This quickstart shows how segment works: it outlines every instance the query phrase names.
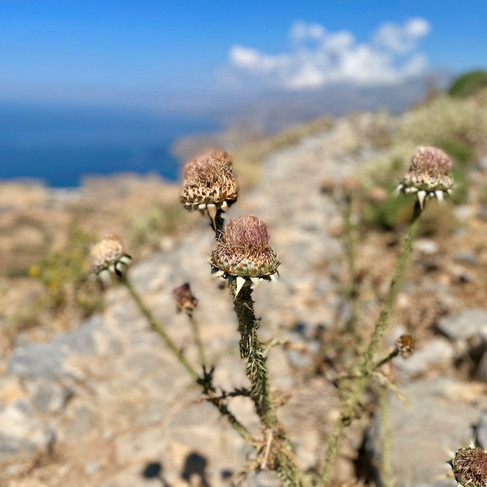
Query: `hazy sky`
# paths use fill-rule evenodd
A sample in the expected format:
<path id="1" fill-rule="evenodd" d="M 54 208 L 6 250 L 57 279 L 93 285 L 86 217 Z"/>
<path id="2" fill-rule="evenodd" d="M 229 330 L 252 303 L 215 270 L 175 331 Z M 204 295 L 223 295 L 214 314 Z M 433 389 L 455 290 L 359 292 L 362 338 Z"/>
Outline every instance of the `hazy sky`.
<path id="1" fill-rule="evenodd" d="M 487 2 L 483 0 L 468 1 L 318 0 L 172 1 L 102 1 L 0 0 L 0 101 L 72 102 L 137 105 L 161 109 L 184 103 L 199 103 L 202 99 L 222 94 L 243 95 L 257 89 L 308 90 L 334 82 L 348 82 L 362 84 L 393 83 L 434 68 L 447 68 L 455 72 L 475 68 L 485 68 L 487 64 Z"/>

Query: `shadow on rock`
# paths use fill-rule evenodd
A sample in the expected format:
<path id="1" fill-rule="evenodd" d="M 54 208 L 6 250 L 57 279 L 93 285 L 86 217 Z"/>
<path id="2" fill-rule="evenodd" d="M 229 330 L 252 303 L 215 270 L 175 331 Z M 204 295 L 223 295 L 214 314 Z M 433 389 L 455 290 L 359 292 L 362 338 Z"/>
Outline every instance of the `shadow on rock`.
<path id="1" fill-rule="evenodd" d="M 186 458 L 183 470 L 181 474 L 181 477 L 188 482 L 188 485 L 193 486 L 206 487 L 210 487 L 210 484 L 208 483 L 206 470 L 208 462 L 206 458 L 195 452 L 191 452 Z"/>
<path id="2" fill-rule="evenodd" d="M 152 462 L 147 464 L 142 472 L 142 477 L 146 479 L 159 479 L 161 483 L 162 487 L 170 487 L 170 484 L 164 479 L 163 474 L 163 465 L 159 462 Z"/>

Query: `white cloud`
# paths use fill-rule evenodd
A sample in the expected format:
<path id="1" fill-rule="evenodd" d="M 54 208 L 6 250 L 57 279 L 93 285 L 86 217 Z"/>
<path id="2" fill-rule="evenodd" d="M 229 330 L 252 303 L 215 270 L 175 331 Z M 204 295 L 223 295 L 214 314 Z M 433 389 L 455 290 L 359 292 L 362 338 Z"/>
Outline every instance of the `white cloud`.
<path id="1" fill-rule="evenodd" d="M 402 26 L 389 22 L 384 24 L 379 28 L 374 37 L 375 44 L 393 52 L 400 54 L 407 53 L 416 48 L 418 41 L 429 33 L 431 28 L 429 23 L 425 19 L 419 18 L 415 18 L 409 20 Z"/>
<path id="2" fill-rule="evenodd" d="M 351 32 L 347 31 L 330 32 L 318 23 L 294 22 L 289 33 L 292 44 L 291 52 L 285 54 L 267 55 L 255 49 L 238 45 L 232 46 L 229 53 L 230 63 L 234 79 L 240 79 L 247 84 L 249 80 L 265 86 L 294 90 L 321 87 L 328 83 L 345 82 L 360 84 L 387 84 L 394 83 L 423 72 L 427 63 L 426 57 L 415 50 L 420 40 L 430 32 L 431 26 L 425 19 L 413 18 L 401 25 L 388 22 L 379 27 L 369 43 L 358 43 Z"/>

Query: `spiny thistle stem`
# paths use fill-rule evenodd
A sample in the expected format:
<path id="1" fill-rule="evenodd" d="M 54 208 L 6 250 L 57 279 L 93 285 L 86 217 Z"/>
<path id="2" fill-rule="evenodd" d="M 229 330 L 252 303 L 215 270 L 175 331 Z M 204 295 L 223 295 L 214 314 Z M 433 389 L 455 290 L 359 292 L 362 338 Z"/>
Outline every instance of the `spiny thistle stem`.
<path id="1" fill-rule="evenodd" d="M 339 445 L 344 429 L 351 421 L 355 414 L 363 393 L 368 383 L 368 379 L 376 367 L 373 362 L 374 356 L 382 337 L 389 326 L 392 309 L 403 281 L 407 266 L 413 247 L 413 243 L 417 230 L 419 218 L 422 210 L 420 202 L 416 201 L 410 226 L 402 242 L 401 251 L 397 261 L 395 273 L 390 285 L 388 294 L 368 346 L 364 354 L 359 374 L 350 393 L 343 410 L 328 441 L 327 453 L 323 470 L 321 486 L 325 487 L 329 485 L 332 468 L 337 454 Z"/>
<path id="2" fill-rule="evenodd" d="M 422 210 L 419 202 L 416 200 L 411 223 L 409 229 L 402 242 L 402 246 L 396 267 L 395 273 L 390 285 L 388 295 L 381 312 L 368 347 L 364 355 L 363 363 L 361 368 L 363 372 L 369 373 L 370 371 L 374 355 L 378 347 L 380 340 L 390 323 L 390 318 L 393 306 L 395 303 L 400 287 L 402 284 L 412 250 L 415 236 L 418 228 L 419 218 Z"/>
<path id="3" fill-rule="evenodd" d="M 258 415 L 261 419 L 265 427 L 272 428 L 278 424 L 277 416 L 270 395 L 267 370 L 266 365 L 266 357 L 263 352 L 263 347 L 257 336 L 257 330 L 259 325 L 259 321 L 255 316 L 253 306 L 252 291 L 251 287 L 247 285 L 243 287 L 236 297 L 236 279 L 229 285 L 234 299 L 234 309 L 238 318 L 239 330 L 241 335 L 240 344 L 240 353 L 241 357 L 247 360 L 247 365 L 246 372 L 251 384 L 251 397 L 254 403 Z"/>
<path id="4" fill-rule="evenodd" d="M 245 441 L 254 446 L 258 443 L 256 440 L 242 424 L 237 419 L 232 412 L 228 409 L 227 405 L 224 401 L 224 397 L 218 396 L 215 395 L 215 388 L 213 384 L 213 376 L 214 368 L 212 368 L 208 371 L 206 367 L 203 367 L 203 376 L 196 381 L 202 388 L 203 394 L 206 394 L 206 400 L 215 406 L 222 415 L 227 418 L 231 425 L 240 435 Z"/>
<path id="5" fill-rule="evenodd" d="M 271 398 L 266 362 L 267 358 L 262 344 L 258 338 L 257 333 L 259 321 L 255 316 L 252 296 L 252 288 L 248 285 L 244 286 L 237 295 L 236 279 L 230 283 L 230 289 L 234 302 L 234 307 L 238 320 L 239 330 L 241 335 L 240 344 L 240 354 L 247 362 L 246 373 L 251 383 L 250 395 L 266 436 L 272 432 L 271 442 L 267 444 L 265 457 L 269 458 L 270 468 L 274 470 L 285 486 L 296 487 L 307 485 L 306 479 L 295 464 L 290 444 L 278 419 L 275 408 Z"/>
<path id="6" fill-rule="evenodd" d="M 151 312 L 147 307 L 127 277 L 123 277 L 119 280 L 126 288 L 139 309 L 148 321 L 153 331 L 159 334 L 176 358 L 182 365 L 196 383 L 201 386 L 204 393 L 215 388 L 211 383 L 208 386 L 208 374 L 204 373 L 201 378 L 196 371 L 188 361 L 167 333 L 163 325 L 159 323 Z M 210 398 L 209 402 L 213 404 L 219 411 L 222 415 L 226 417 L 231 425 L 242 438 L 249 443 L 255 445 L 256 441 L 247 429 L 229 410 L 226 404 L 217 398 Z"/>

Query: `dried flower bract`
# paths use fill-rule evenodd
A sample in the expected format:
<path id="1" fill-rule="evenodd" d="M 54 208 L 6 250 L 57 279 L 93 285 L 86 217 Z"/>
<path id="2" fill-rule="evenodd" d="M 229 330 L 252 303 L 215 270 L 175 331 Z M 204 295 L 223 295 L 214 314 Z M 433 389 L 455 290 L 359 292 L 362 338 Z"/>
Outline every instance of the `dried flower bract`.
<path id="1" fill-rule="evenodd" d="M 456 481 L 462 486 L 475 487 L 485 487 L 487 484 L 487 453 L 481 448 L 462 448 L 457 451 L 451 464 Z"/>
<path id="2" fill-rule="evenodd" d="M 172 292 L 176 302 L 176 308 L 178 312 L 184 311 L 190 316 L 197 307 L 198 301 L 196 297 L 192 293 L 189 283 L 186 283 L 181 286 L 174 288 Z"/>
<path id="3" fill-rule="evenodd" d="M 441 202 L 444 198 L 445 194 L 450 194 L 453 186 L 453 179 L 450 173 L 452 166 L 452 161 L 449 155 L 442 150 L 434 147 L 419 147 L 413 154 L 409 170 L 404 176 L 396 189 L 406 194 L 416 193 L 421 207 L 423 209 L 425 198 L 436 198 Z"/>
<path id="4" fill-rule="evenodd" d="M 413 338 L 409 335 L 401 335 L 395 342 L 395 347 L 400 354 L 404 358 L 408 358 L 414 353 L 415 349 L 415 342 Z"/>
<path id="5" fill-rule="evenodd" d="M 232 160 L 227 152 L 218 150 L 214 150 L 194 159 L 186 164 L 184 168 L 184 182 L 180 198 L 181 202 L 185 208 L 191 211 L 198 209 L 203 212 L 207 212 L 214 223 L 218 209 L 224 211 L 237 200 L 238 194 L 238 185 L 233 173 Z"/>
<path id="6" fill-rule="evenodd" d="M 107 233 L 103 238 L 92 246 L 90 254 L 91 256 L 91 267 L 96 276 L 100 277 L 104 284 L 108 284 L 111 280 L 110 274 L 122 277 L 125 275 L 132 259 L 130 255 L 126 253 L 124 246 L 120 238 L 115 234 L 111 233 Z"/>
<path id="7" fill-rule="evenodd" d="M 214 274 L 231 279 L 237 278 L 237 287 L 238 291 L 245 283 L 250 281 L 256 284 L 261 280 L 271 280 L 276 277 L 277 269 L 280 264 L 276 254 L 269 244 L 270 239 L 266 225 L 255 216 L 243 216 L 229 222 L 224 232 L 223 237 L 217 244 L 211 255 L 211 263 Z"/>

